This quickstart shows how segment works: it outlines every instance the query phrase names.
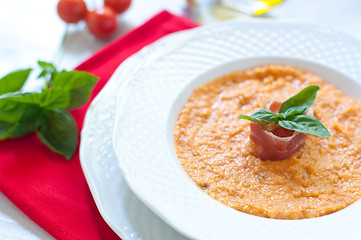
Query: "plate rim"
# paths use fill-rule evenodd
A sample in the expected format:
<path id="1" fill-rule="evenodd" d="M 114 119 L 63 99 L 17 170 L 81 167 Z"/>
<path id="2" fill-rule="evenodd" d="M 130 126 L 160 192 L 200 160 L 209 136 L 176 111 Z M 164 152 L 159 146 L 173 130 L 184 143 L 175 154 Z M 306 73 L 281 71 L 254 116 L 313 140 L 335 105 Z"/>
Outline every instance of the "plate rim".
<path id="1" fill-rule="evenodd" d="M 86 157 L 86 148 L 85 141 L 81 141 L 86 138 L 90 119 L 93 114 L 93 109 L 102 101 L 102 97 L 109 91 L 108 89 L 110 85 L 115 83 L 122 74 L 124 67 L 131 67 L 133 72 L 136 72 L 139 67 L 149 60 L 148 58 L 141 58 L 141 56 L 157 48 L 158 45 L 170 41 L 174 38 L 182 38 L 177 41 L 184 41 L 184 39 L 188 39 L 188 37 L 196 29 L 186 29 L 181 31 L 170 33 L 162 37 L 154 42 L 143 47 L 137 52 L 126 59 L 119 65 L 102 89 L 92 101 L 89 106 L 84 117 L 83 126 L 80 133 L 79 155 L 81 168 L 95 204 L 101 216 L 108 226 L 119 236 L 124 240 L 132 239 L 134 238 L 128 236 L 126 232 L 114 223 L 114 220 L 109 213 L 105 210 L 103 202 L 101 201 L 99 188 L 93 170 L 90 170 L 89 164 L 93 161 Z M 131 79 L 126 79 L 123 84 L 122 91 L 130 80 Z M 119 167 L 120 174 L 124 174 Z M 113 145 L 112 143 L 111 147 L 114 153 Z M 121 93 L 120 91 L 116 97 L 118 97 Z"/>

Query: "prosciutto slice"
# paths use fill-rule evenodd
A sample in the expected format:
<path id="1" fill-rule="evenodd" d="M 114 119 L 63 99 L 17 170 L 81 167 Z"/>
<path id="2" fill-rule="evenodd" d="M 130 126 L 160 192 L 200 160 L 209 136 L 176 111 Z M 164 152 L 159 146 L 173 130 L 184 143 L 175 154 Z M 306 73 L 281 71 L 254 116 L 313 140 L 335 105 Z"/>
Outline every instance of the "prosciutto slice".
<path id="1" fill-rule="evenodd" d="M 255 143 L 256 147 L 256 155 L 263 160 L 281 160 L 286 159 L 293 155 L 302 148 L 304 144 L 305 134 L 286 129 L 279 126 L 275 126 L 272 122 L 264 126 L 261 126 L 255 123 L 251 122 L 250 126 L 251 130 L 250 139 Z M 269 107 L 269 110 L 277 114 L 282 103 L 274 101 Z"/>

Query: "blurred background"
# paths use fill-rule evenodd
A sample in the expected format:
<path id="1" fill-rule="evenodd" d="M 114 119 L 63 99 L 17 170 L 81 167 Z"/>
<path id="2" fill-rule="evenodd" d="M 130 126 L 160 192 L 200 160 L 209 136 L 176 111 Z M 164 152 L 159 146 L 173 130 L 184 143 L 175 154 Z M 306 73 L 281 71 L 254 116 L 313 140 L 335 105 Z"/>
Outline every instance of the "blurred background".
<path id="1" fill-rule="evenodd" d="M 354 35 L 361 38 L 361 0 L 320 0 L 316 1 L 310 0 L 266 0 L 262 1 L 252 0 L 157 0 L 150 1 L 144 0 L 133 0 L 130 8 L 118 16 L 119 28 L 112 38 L 105 40 L 96 40 L 87 30 L 84 21 L 74 24 L 67 25 L 58 17 L 56 9 L 58 0 L 34 0 L 30 1 L 22 0 L 13 1 L 5 0 L 0 0 L 1 13 L 0 18 L 0 76 L 12 69 L 34 65 L 37 59 L 42 59 L 48 61 L 54 61 L 57 65 L 72 69 L 96 50 L 125 32 L 141 24 L 158 12 L 165 9 L 174 13 L 191 17 L 201 24 L 209 24 L 216 21 L 221 21 L 234 18 L 243 19 L 253 18 L 266 20 L 273 19 L 284 21 L 305 21 L 328 25 Z M 85 0 L 90 11 L 103 5 L 103 0 Z M 267 3 L 276 4 L 273 8 L 267 8 Z"/>
<path id="2" fill-rule="evenodd" d="M 176 14 L 187 16 L 202 25 L 230 19 L 248 20 L 253 19 L 267 21 L 275 20 L 280 21 L 290 21 L 309 22 L 329 26 L 352 35 L 361 40 L 361 0 L 283 0 L 266 0 L 262 1 L 250 0 L 132 0 L 131 6 L 123 13 L 116 16 L 119 27 L 111 38 L 104 40 L 99 40 L 89 33 L 84 21 L 74 24 L 66 24 L 58 17 L 57 10 L 58 0 L 18 0 L 14 1 L 6 0 L 0 0 L 0 77 L 13 70 L 21 68 L 34 67 L 38 59 L 52 62 L 60 68 L 72 69 L 106 44 L 119 37 L 126 32 L 140 25 L 157 13 L 164 9 Z M 0 239 L 52 239 L 47 233 L 30 220 L 0 193 Z M 103 0 L 85 0 L 89 11 L 103 6 Z"/>

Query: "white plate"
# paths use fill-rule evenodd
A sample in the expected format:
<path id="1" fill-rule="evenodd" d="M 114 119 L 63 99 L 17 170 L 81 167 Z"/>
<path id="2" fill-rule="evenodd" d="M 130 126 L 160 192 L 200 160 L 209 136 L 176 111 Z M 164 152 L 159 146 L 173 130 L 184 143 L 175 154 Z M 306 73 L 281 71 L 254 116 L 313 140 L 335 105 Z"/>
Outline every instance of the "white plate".
<path id="1" fill-rule="evenodd" d="M 227 207 L 210 198 L 195 185 L 180 167 L 174 151 L 172 136 L 175 118 L 179 110 L 194 86 L 235 69 L 243 69 L 257 64 L 274 62 L 295 64 L 314 72 L 341 87 L 346 86 L 343 90 L 356 96 L 361 92 L 360 85 L 350 79 L 361 79 L 361 43 L 349 36 L 327 28 L 306 24 L 267 22 L 245 22 L 234 21 L 225 23 L 203 27 L 193 31 L 187 40 L 180 42 L 172 49 L 168 49 L 165 54 L 155 53 L 134 72 L 119 98 L 113 141 L 114 149 L 125 179 L 132 190 L 148 207 L 169 224 L 186 236 L 197 239 L 240 239 L 240 237 L 247 239 L 280 239 L 284 238 L 303 239 L 306 231 L 314 237 L 333 239 L 345 238 L 350 239 L 361 238 L 360 224 L 361 202 L 356 203 L 345 209 L 323 217 L 300 220 L 284 220 L 268 219 L 245 214 Z"/>

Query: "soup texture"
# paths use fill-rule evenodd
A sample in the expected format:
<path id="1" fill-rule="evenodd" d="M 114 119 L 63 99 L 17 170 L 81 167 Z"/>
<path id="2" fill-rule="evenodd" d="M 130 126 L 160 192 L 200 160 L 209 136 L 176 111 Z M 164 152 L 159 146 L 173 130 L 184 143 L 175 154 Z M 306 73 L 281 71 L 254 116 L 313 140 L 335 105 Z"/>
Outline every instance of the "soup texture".
<path id="1" fill-rule="evenodd" d="M 345 95 L 333 86 L 325 82 L 318 76 L 301 68 L 278 64 L 258 66 L 247 70 L 234 72 L 216 79 L 195 89 L 178 116 L 174 132 L 174 142 L 179 161 L 188 175 L 203 191 L 216 200 L 230 207 L 243 212 L 264 217 L 282 219 L 297 219 L 317 217 L 337 211 L 353 203 L 361 197 L 361 102 Z M 304 88 L 311 85 L 319 85 L 320 89 L 312 109 L 313 113 L 327 128 L 332 135 L 327 139 L 307 134 L 303 148 L 288 159 L 277 161 L 263 161 L 256 156 L 254 143 L 250 139 L 250 122 L 237 117 L 242 114 L 249 115 L 260 109 L 265 109 L 272 100 L 284 101 Z"/>

